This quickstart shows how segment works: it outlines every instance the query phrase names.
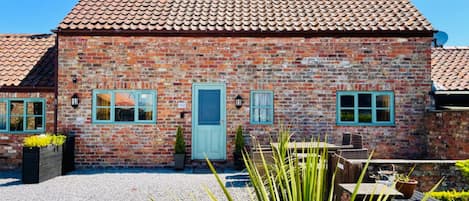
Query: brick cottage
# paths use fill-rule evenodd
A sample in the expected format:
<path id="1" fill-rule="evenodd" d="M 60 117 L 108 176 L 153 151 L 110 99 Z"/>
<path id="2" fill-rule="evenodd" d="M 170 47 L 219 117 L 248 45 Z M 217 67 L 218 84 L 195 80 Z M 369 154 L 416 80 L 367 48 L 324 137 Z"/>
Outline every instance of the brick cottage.
<path id="1" fill-rule="evenodd" d="M 425 154 L 424 112 L 430 103 L 431 79 L 431 47 L 433 28 L 408 0 L 340 0 L 330 1 L 316 0 L 292 1 L 256 0 L 252 1 L 230 0 L 217 1 L 147 0 L 81 0 L 56 29 L 58 54 L 57 87 L 57 131 L 76 134 L 75 157 L 77 167 L 141 167 L 172 166 L 176 128 L 183 125 L 189 160 L 203 159 L 205 153 L 210 159 L 231 161 L 236 127 L 242 125 L 244 132 L 265 144 L 275 138 L 281 125 L 289 125 L 297 140 L 309 139 L 314 136 L 329 136 L 331 142 L 337 143 L 344 132 L 363 134 L 366 148 L 376 149 L 376 157 L 389 158 L 417 158 Z M 235 104 L 236 97 L 242 97 L 243 103 L 239 109 Z M 71 104 L 71 97 L 78 97 L 79 103 L 74 108 Z"/>
<path id="2" fill-rule="evenodd" d="M 203 159 L 205 153 L 211 159 L 223 160 L 232 158 L 235 128 L 241 124 L 245 132 L 265 143 L 276 136 L 280 124 L 291 124 L 295 139 L 308 139 L 313 136 L 329 134 L 335 143 L 343 132 L 360 133 L 364 135 L 366 146 L 376 150 L 378 157 L 414 158 L 422 155 L 424 107 L 429 104 L 428 94 L 431 90 L 430 66 L 432 34 L 433 30 L 430 24 L 409 1 L 369 0 L 347 1 L 273 1 L 269 0 L 249 1 L 205 1 L 81 0 L 60 24 L 56 32 L 58 39 L 58 129 L 76 133 L 76 165 L 83 167 L 116 166 L 171 166 L 173 160 L 176 126 L 184 126 L 188 155 L 192 159 Z M 79 96 L 79 106 L 74 108 L 69 104 L 73 95 Z M 240 109 L 235 107 L 235 99 L 239 94 L 245 102 Z"/>
<path id="3" fill-rule="evenodd" d="M 47 34 L 40 35 L 24 34 L 0 34 L 0 169 L 10 169 L 18 167 L 22 160 L 22 144 L 23 138 L 33 134 L 48 132 L 54 132 L 55 124 L 55 104 L 54 106 L 56 88 L 55 83 L 55 71 L 57 55 L 56 40 L 55 35 Z"/>

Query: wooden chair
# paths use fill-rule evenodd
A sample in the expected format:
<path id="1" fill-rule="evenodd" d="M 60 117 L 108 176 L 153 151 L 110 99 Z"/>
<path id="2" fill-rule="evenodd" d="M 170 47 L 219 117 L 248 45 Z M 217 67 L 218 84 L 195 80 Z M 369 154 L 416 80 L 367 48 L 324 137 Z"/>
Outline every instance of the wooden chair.
<path id="1" fill-rule="evenodd" d="M 257 168 L 261 175 L 265 175 L 264 171 L 262 158 L 261 154 L 262 154 L 265 160 L 266 164 L 270 165 L 275 163 L 274 162 L 273 153 L 271 145 L 262 145 L 257 141 L 255 136 L 250 136 L 251 141 L 250 142 L 251 146 L 250 147 L 251 153 L 250 151 L 250 156 L 252 161 L 257 167 Z"/>
<path id="2" fill-rule="evenodd" d="M 368 149 L 364 148 L 363 149 L 363 144 L 362 135 L 360 134 L 343 133 L 342 138 L 342 145 L 352 145 L 352 149 L 342 149 L 337 151 L 337 154 L 344 158 L 349 159 L 367 159 L 368 157 Z"/>
<path id="3" fill-rule="evenodd" d="M 351 144 L 352 144 L 354 149 L 362 149 L 363 147 L 363 142 L 362 135 L 360 134 L 352 134 L 351 137 Z"/>

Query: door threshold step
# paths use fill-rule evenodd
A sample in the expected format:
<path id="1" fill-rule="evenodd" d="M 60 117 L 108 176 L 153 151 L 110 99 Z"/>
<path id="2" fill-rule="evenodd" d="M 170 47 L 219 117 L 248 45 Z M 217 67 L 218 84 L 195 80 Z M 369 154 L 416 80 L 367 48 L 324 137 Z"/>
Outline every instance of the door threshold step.
<path id="1" fill-rule="evenodd" d="M 209 168 L 199 167 L 193 167 L 192 169 L 192 173 L 201 174 L 212 174 L 212 172 Z M 225 172 L 225 168 L 221 167 L 215 167 L 216 172 L 219 173 L 223 173 Z"/>

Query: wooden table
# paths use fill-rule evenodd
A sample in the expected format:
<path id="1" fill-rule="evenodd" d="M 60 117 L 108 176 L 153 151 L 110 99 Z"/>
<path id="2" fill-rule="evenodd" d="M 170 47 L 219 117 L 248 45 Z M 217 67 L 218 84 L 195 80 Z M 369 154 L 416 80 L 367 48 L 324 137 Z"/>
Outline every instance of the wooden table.
<path id="1" fill-rule="evenodd" d="M 355 200 L 362 200 L 366 197 L 367 201 L 372 195 L 375 199 L 379 197 L 380 194 L 389 195 L 389 200 L 390 200 L 394 197 L 398 196 L 402 196 L 403 194 L 396 190 L 395 188 L 389 187 L 383 184 L 377 183 L 362 183 L 359 188 L 357 192 L 357 198 L 359 198 Z M 345 193 L 350 195 L 351 196 L 357 184 L 353 183 L 349 183 L 351 184 L 339 184 L 339 188 L 340 186 L 339 192 Z"/>

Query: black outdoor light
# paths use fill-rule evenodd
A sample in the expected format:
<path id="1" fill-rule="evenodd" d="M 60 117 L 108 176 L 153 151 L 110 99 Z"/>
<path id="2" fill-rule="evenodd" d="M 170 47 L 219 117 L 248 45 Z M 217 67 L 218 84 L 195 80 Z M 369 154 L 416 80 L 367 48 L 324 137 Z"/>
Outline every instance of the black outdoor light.
<path id="1" fill-rule="evenodd" d="M 239 95 L 237 95 L 235 99 L 235 105 L 237 109 L 238 107 L 238 109 L 242 107 L 243 101 L 242 97 Z"/>
<path id="2" fill-rule="evenodd" d="M 77 94 L 75 92 L 71 98 L 71 105 L 73 108 L 77 108 L 79 104 L 79 98 Z"/>

